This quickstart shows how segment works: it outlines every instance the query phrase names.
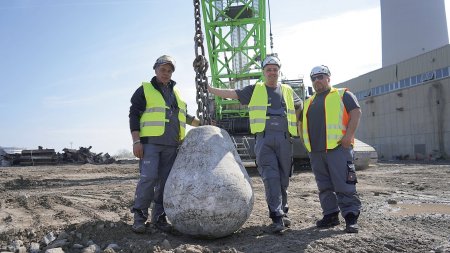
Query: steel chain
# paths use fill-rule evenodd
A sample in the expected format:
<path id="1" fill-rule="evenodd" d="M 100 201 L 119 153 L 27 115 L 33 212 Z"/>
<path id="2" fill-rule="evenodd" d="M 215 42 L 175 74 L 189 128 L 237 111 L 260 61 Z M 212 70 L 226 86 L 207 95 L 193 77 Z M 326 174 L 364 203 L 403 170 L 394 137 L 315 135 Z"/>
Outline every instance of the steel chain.
<path id="1" fill-rule="evenodd" d="M 196 100 L 198 107 L 197 112 L 197 116 L 200 120 L 202 125 L 211 125 L 211 120 L 209 93 L 207 89 L 208 80 L 206 75 L 209 65 L 207 60 L 205 56 L 205 51 L 203 43 L 204 36 L 203 36 L 201 24 L 200 0 L 193 0 L 194 7 L 195 11 L 195 34 L 194 38 L 195 44 L 195 52 L 196 56 L 193 65 L 196 75 L 195 79 L 197 92 L 196 95 Z M 201 54 L 198 54 L 200 50 Z"/>

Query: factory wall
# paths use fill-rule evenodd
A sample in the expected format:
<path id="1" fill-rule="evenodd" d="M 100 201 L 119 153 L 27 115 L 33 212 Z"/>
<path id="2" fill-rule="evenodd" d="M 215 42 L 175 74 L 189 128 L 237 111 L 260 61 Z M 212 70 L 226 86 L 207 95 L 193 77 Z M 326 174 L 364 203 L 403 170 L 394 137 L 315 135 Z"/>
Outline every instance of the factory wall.
<path id="1" fill-rule="evenodd" d="M 450 45 L 445 46 L 398 63 L 384 67 L 334 86 L 337 87 L 347 87 L 356 95 L 361 106 L 362 114 L 360 125 L 356 134 L 357 138 L 375 147 L 381 160 L 404 159 L 430 159 L 449 158 L 450 150 Z"/>

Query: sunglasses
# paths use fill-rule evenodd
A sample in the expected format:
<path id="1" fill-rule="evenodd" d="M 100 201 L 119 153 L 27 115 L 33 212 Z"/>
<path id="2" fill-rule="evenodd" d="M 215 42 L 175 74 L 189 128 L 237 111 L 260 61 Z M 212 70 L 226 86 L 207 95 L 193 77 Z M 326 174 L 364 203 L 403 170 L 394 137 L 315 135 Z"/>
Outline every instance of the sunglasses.
<path id="1" fill-rule="evenodd" d="M 323 74 L 318 74 L 320 75 L 316 75 L 311 77 L 311 81 L 314 82 L 316 80 L 323 80 L 324 76 Z"/>

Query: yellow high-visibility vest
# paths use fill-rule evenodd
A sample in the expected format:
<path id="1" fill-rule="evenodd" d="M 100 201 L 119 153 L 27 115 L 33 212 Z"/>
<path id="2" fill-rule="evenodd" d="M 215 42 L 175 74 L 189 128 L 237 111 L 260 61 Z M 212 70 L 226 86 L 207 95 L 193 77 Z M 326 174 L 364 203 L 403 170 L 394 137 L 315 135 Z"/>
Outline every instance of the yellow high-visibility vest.
<path id="1" fill-rule="evenodd" d="M 249 110 L 250 125 L 251 133 L 254 134 L 259 133 L 264 131 L 265 127 L 266 119 L 268 119 L 267 112 L 267 107 L 271 105 L 268 102 L 268 96 L 265 84 L 263 83 L 256 83 L 250 102 L 248 106 Z M 293 96 L 293 91 L 290 86 L 285 84 L 281 84 L 281 88 L 283 96 L 286 106 L 286 112 L 288 124 L 288 130 L 291 136 L 297 136 L 297 119 L 295 114 L 295 110 Z"/>
<path id="2" fill-rule="evenodd" d="M 160 136 L 164 133 L 165 129 L 165 124 L 169 121 L 166 117 L 166 110 L 168 108 L 162 95 L 158 90 L 156 90 L 152 84 L 147 82 L 143 82 L 142 85 L 144 90 L 144 94 L 146 99 L 146 109 L 142 115 L 140 119 L 140 137 L 156 136 Z M 186 116 L 187 106 L 183 99 L 181 98 L 179 90 L 175 87 L 173 89 L 178 106 L 179 110 L 178 117 L 180 125 L 180 130 L 179 134 L 180 140 L 183 140 L 185 136 L 186 122 Z"/>
<path id="3" fill-rule="evenodd" d="M 348 125 L 349 117 L 344 105 L 343 100 L 343 95 L 347 89 L 345 88 L 339 89 L 331 88 L 330 92 L 326 95 L 325 100 L 325 113 L 326 135 L 326 149 L 333 149 L 337 147 L 339 142 L 345 134 Z M 314 95 L 307 99 L 304 105 L 302 127 L 303 139 L 306 149 L 311 153 L 311 146 L 308 128 L 308 123 L 307 114 L 310 106 L 316 95 L 315 93 Z"/>

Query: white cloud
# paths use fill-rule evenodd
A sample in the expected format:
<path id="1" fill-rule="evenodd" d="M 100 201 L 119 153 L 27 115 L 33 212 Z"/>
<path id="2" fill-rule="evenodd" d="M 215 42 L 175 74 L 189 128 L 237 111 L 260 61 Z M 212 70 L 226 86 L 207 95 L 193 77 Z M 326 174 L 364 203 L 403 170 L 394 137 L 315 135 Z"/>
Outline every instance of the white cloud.
<path id="1" fill-rule="evenodd" d="M 282 72 L 290 79 L 297 78 L 302 74 L 305 78 L 305 83 L 310 84 L 309 77 L 309 72 L 314 66 L 323 64 L 328 66 L 332 73 L 332 83 L 342 82 L 375 69 L 381 67 L 381 32 L 380 13 L 379 8 L 375 8 L 367 10 L 355 12 L 347 12 L 340 15 L 323 19 L 297 24 L 279 31 L 275 47 L 283 63 Z"/>

